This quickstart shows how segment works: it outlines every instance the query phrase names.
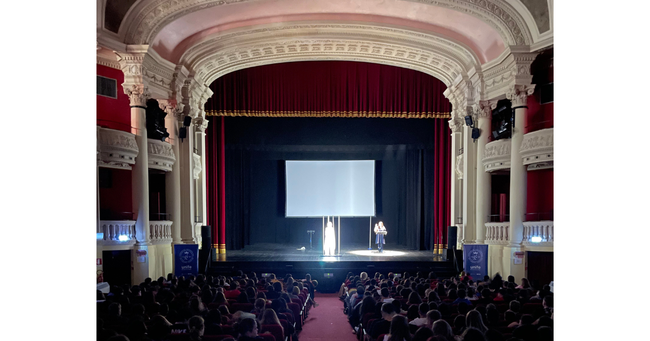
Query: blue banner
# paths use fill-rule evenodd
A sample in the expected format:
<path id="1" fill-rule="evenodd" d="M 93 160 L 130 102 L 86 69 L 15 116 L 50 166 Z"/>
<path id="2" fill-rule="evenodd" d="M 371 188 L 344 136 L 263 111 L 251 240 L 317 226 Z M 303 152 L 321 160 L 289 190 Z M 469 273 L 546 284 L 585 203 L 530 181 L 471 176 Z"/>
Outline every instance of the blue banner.
<path id="1" fill-rule="evenodd" d="M 174 255 L 175 259 L 174 266 L 174 272 L 175 276 L 199 275 L 198 274 L 199 259 L 198 254 L 198 244 L 175 244 L 174 247 Z"/>
<path id="2" fill-rule="evenodd" d="M 485 275 L 488 275 L 488 245 L 478 244 L 463 244 L 463 252 L 464 268 L 465 272 L 470 274 L 470 275 L 475 281 L 479 281 L 483 279 Z"/>

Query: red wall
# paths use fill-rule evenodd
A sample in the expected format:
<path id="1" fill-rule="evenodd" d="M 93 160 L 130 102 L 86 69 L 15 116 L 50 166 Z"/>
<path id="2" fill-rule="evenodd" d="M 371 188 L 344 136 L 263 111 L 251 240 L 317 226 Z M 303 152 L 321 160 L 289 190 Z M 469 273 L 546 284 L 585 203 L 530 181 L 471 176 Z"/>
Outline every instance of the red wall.
<path id="1" fill-rule="evenodd" d="M 541 216 L 537 217 L 531 214 L 527 215 L 527 220 L 534 221 L 551 219 L 550 214 L 553 210 L 553 184 L 554 182 L 553 169 L 544 169 L 542 170 L 528 171 L 527 176 L 527 202 L 526 213 L 545 213 Z"/>
<path id="2" fill-rule="evenodd" d="M 526 124 L 524 130 L 524 134 L 534 131 L 553 127 L 553 102 L 540 105 L 540 91 L 537 86 L 533 95 L 528 97 L 527 102 L 528 109 L 526 117 Z"/>
<path id="3" fill-rule="evenodd" d="M 99 188 L 100 202 L 100 209 L 102 213 L 106 213 L 111 215 L 101 215 L 101 220 L 110 220 L 114 219 L 119 220 L 129 220 L 133 218 L 119 216 L 120 212 L 133 212 L 132 201 L 132 171 L 128 170 L 108 169 L 102 170 L 111 172 L 111 188 Z"/>
<path id="4" fill-rule="evenodd" d="M 97 125 L 108 128 L 131 132 L 131 126 L 130 103 L 128 97 L 124 92 L 121 85 L 124 81 L 123 71 L 104 66 L 97 64 L 97 75 L 117 80 L 117 99 L 104 96 L 97 95 Z"/>

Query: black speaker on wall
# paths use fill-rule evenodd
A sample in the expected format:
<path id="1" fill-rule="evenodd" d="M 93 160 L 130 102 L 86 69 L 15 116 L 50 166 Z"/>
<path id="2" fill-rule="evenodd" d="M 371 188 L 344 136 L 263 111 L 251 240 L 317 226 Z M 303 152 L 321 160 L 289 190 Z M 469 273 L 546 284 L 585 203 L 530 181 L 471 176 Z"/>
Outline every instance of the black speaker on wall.
<path id="1" fill-rule="evenodd" d="M 203 269 L 203 273 L 207 273 L 209 267 L 211 262 L 210 261 L 212 257 L 212 239 L 211 226 L 201 226 L 201 236 L 202 238 L 201 249 L 199 253 L 199 270 Z"/>
<path id="2" fill-rule="evenodd" d="M 183 124 L 186 128 L 187 127 L 191 125 L 192 117 L 188 116 L 185 116 Z"/>
<path id="3" fill-rule="evenodd" d="M 185 127 L 180 127 L 179 129 L 179 133 L 178 137 L 181 139 L 183 139 L 187 137 L 187 131 Z"/>
<path id="4" fill-rule="evenodd" d="M 449 226 L 448 229 L 447 237 L 447 241 L 448 249 L 454 249 L 456 248 L 457 240 L 457 226 Z"/>

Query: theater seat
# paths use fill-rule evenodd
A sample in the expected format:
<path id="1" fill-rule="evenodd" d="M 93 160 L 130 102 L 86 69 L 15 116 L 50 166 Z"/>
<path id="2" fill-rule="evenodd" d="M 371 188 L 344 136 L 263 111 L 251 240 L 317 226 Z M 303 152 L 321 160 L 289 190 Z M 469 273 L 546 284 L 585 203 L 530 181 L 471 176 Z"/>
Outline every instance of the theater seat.
<path id="1" fill-rule="evenodd" d="M 281 326 L 277 325 L 270 325 L 266 324 L 261 326 L 261 332 L 268 332 L 273 335 L 276 340 L 284 341 L 285 339 L 283 330 Z"/>
<path id="2" fill-rule="evenodd" d="M 262 334 L 257 335 L 265 340 L 263 341 L 276 341 L 275 337 L 272 334 L 266 333 Z M 278 341 L 282 341 L 284 340 L 280 340 Z"/>
<path id="3" fill-rule="evenodd" d="M 218 341 L 229 338 L 235 338 L 231 335 L 223 334 L 221 335 L 205 335 L 203 336 L 203 340 L 211 340 Z"/>

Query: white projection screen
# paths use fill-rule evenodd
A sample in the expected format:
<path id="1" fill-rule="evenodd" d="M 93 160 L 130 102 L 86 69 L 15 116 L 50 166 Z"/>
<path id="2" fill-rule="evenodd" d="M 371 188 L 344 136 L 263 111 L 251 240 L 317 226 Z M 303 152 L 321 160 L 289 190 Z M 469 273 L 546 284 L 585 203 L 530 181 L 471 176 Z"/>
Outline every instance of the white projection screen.
<path id="1" fill-rule="evenodd" d="M 375 216 L 375 160 L 346 160 L 344 161 L 286 161 L 286 217 L 317 217 L 330 216 L 353 217 L 366 217 Z"/>

